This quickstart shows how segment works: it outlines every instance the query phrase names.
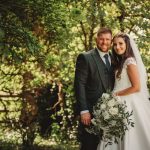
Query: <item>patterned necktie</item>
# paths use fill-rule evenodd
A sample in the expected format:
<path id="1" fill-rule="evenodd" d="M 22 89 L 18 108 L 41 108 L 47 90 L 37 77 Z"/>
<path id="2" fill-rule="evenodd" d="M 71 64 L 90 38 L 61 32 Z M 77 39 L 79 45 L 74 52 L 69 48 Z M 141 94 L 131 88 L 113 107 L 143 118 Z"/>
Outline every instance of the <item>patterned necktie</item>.
<path id="1" fill-rule="evenodd" d="M 106 54 L 104 55 L 106 67 L 109 69 L 110 69 L 110 65 L 111 66 L 108 58 L 108 54 Z"/>

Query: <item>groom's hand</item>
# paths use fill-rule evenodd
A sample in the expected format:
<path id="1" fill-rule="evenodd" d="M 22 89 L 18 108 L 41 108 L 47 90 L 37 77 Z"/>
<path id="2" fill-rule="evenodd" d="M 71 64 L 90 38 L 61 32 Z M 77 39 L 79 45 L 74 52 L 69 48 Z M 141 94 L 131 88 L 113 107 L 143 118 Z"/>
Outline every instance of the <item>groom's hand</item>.
<path id="1" fill-rule="evenodd" d="M 89 112 L 88 112 L 81 114 L 81 122 L 85 125 L 90 125 L 91 121 L 91 116 Z"/>

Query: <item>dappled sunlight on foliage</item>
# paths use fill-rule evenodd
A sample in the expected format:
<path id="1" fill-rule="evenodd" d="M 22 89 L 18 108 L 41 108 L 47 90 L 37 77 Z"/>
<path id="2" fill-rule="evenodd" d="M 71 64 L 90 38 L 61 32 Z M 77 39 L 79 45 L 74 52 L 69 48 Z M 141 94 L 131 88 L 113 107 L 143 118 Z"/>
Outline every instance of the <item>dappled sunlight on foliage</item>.
<path id="1" fill-rule="evenodd" d="M 149 38 L 149 16 L 148 12 L 149 1 L 147 0 L 140 2 L 136 0 L 134 1 L 126 0 L 128 1 L 112 1 L 108 0 L 102 1 L 85 0 L 75 1 L 64 0 L 60 1 L 46 0 L 48 1 L 37 0 L 36 2 L 33 0 L 26 0 L 22 1 L 18 0 L 13 1 L 5 0 L 0 2 L 0 129 L 0 145 L 11 146 L 12 143 L 19 146 L 23 149 L 33 150 L 33 146 L 41 146 L 44 150 L 44 146 L 59 145 L 57 148 L 53 147 L 53 149 L 65 150 L 65 145 L 68 145 L 68 150 L 74 149 L 79 146 L 76 137 L 77 120 L 74 114 L 74 105 L 75 101 L 73 88 L 75 64 L 78 54 L 84 51 L 87 51 L 95 47 L 95 37 L 97 29 L 100 27 L 106 26 L 111 28 L 114 34 L 120 31 L 122 31 L 133 34 L 136 38 L 143 60 L 148 72 L 148 86 L 150 90 L 150 62 L 149 57 L 150 53 Z M 47 140 L 47 142 L 42 142 Z"/>

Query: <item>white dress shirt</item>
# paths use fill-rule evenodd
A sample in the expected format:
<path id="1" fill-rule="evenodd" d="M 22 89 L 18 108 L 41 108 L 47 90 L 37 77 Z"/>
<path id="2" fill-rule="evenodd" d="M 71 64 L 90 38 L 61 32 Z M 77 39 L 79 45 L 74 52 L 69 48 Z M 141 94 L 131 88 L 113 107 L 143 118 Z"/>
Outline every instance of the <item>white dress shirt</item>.
<path id="1" fill-rule="evenodd" d="M 108 54 L 108 59 L 111 65 L 111 60 L 109 52 L 104 52 L 100 51 L 97 47 L 97 50 L 101 58 L 105 64 L 106 64 L 104 56 L 106 54 Z"/>

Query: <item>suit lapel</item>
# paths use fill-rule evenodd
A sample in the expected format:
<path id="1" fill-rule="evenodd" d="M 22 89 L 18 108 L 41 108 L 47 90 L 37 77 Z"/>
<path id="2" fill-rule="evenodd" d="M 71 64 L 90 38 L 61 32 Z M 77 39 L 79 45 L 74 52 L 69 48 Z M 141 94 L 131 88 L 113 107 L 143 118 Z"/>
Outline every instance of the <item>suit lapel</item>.
<path id="1" fill-rule="evenodd" d="M 100 78 L 101 78 L 103 85 L 106 91 L 107 89 L 105 82 L 105 74 L 103 70 L 105 70 L 102 68 L 105 68 L 105 65 L 103 61 L 99 55 L 99 54 L 96 48 L 95 49 L 92 54 L 92 56 L 97 66 Z"/>

